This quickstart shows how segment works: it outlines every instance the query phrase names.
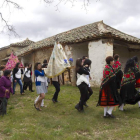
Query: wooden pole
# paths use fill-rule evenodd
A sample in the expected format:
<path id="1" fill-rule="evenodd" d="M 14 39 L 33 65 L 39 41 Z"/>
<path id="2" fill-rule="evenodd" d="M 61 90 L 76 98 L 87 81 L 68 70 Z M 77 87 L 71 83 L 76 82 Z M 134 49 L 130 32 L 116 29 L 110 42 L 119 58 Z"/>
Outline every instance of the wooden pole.
<path id="1" fill-rule="evenodd" d="M 63 85 L 65 84 L 64 79 L 64 73 L 62 73 Z"/>
<path id="2" fill-rule="evenodd" d="M 70 83 L 71 81 L 70 69 L 68 69 L 69 79 Z"/>

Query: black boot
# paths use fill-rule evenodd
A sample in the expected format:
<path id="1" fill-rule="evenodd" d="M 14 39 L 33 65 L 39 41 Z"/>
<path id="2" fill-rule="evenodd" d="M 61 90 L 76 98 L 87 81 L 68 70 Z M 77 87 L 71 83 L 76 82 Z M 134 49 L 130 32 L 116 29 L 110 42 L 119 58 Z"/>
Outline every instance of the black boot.
<path id="1" fill-rule="evenodd" d="M 85 109 L 81 109 L 79 105 L 79 103 L 75 106 L 75 110 L 76 108 L 79 112 L 83 112 L 84 110 Z"/>
<path id="2" fill-rule="evenodd" d="M 84 106 L 88 107 L 88 105 L 86 103 L 85 101 Z"/>
<path id="3" fill-rule="evenodd" d="M 116 117 L 111 114 L 107 113 L 106 112 L 106 116 L 108 116 L 110 118 L 114 118 Z"/>

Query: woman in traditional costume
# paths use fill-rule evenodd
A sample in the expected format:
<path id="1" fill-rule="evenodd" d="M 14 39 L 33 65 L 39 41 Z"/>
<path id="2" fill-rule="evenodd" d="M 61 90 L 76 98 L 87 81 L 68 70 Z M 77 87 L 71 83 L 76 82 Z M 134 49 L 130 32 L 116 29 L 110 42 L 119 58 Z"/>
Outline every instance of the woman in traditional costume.
<path id="1" fill-rule="evenodd" d="M 136 82 L 135 87 L 138 88 L 139 93 L 140 91 L 140 78 L 139 65 L 137 56 L 132 57 L 133 61 L 134 59 L 135 67 L 135 76 Z"/>
<path id="2" fill-rule="evenodd" d="M 11 86 L 11 82 L 10 78 L 11 74 L 10 75 L 11 71 L 9 70 L 5 70 L 4 73 L 4 77 L 3 75 L 0 79 L 0 115 L 2 115 L 6 114 L 7 106 L 8 99 L 10 98 L 10 93 L 13 93 L 13 90 Z"/>
<path id="3" fill-rule="evenodd" d="M 114 56 L 114 63 L 113 67 L 116 75 L 116 79 L 117 89 L 120 89 L 121 82 L 123 75 L 123 73 L 121 69 L 121 63 L 119 61 L 119 55 L 117 54 L 115 55 Z"/>
<path id="4" fill-rule="evenodd" d="M 83 111 L 84 110 L 83 106 L 88 99 L 89 98 L 88 91 L 89 82 L 86 77 L 86 75 L 89 75 L 89 73 L 87 69 L 83 69 L 85 68 L 84 67 L 89 67 L 90 66 L 91 62 L 91 60 L 89 64 L 89 65 L 86 65 L 83 67 L 82 63 L 82 59 L 77 59 L 76 63 L 76 67 L 77 81 L 76 83 L 80 91 L 81 95 L 79 103 L 74 107 L 79 111 Z"/>
<path id="5" fill-rule="evenodd" d="M 133 59 L 129 59 L 126 63 L 124 71 L 124 73 L 121 84 L 120 95 L 122 101 L 122 105 L 119 108 L 119 110 L 123 111 L 124 110 L 123 108 L 125 104 L 129 104 L 133 105 L 137 103 L 140 99 L 140 95 L 139 95 L 137 90 L 135 88 L 135 81 L 136 83 L 135 74 L 135 64 Z"/>
<path id="6" fill-rule="evenodd" d="M 135 88 L 137 88 L 139 93 L 140 93 L 140 76 L 139 65 L 138 58 L 139 57 L 135 56 L 131 59 L 133 59 L 135 63 L 135 80 L 136 78 Z M 140 100 L 138 103 L 140 109 Z"/>
<path id="7" fill-rule="evenodd" d="M 41 63 L 36 63 L 35 66 L 35 78 L 36 88 L 37 94 L 41 95 L 40 96 L 36 103 L 34 105 L 37 110 L 41 111 L 41 105 L 42 101 L 45 97 L 46 92 L 47 94 L 46 82 L 44 70 L 42 70 L 42 66 Z"/>
<path id="8" fill-rule="evenodd" d="M 106 63 L 107 63 L 105 66 L 103 73 L 103 77 L 100 89 L 99 96 L 99 100 L 97 106 L 103 106 L 104 108 L 104 118 L 108 117 L 112 118 L 116 118 L 112 115 L 112 112 L 114 108 L 114 106 L 118 106 L 120 103 L 120 98 L 117 90 L 116 81 L 116 77 L 113 67 L 114 61 L 112 56 L 108 56 L 106 59 Z"/>
<path id="9" fill-rule="evenodd" d="M 13 94 L 15 94 L 15 90 L 17 83 L 20 85 L 20 94 L 23 95 L 23 86 L 21 78 L 23 73 L 23 71 L 20 67 L 20 63 L 17 63 L 14 69 L 13 70 Z"/>

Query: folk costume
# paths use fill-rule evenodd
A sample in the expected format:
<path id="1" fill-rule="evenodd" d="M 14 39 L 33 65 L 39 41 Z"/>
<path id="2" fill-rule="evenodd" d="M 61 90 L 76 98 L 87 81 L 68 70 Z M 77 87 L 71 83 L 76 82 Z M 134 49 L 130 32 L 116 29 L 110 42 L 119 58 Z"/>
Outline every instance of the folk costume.
<path id="1" fill-rule="evenodd" d="M 117 89 L 120 89 L 121 82 L 123 75 L 123 73 L 121 69 L 121 63 L 118 61 L 114 61 L 114 63 L 113 68 L 116 75 L 116 79 Z"/>
<path id="2" fill-rule="evenodd" d="M 122 102 L 122 104 L 119 109 L 123 111 L 123 108 L 125 104 L 129 104 L 133 105 L 137 103 L 140 99 L 140 96 L 138 92 L 135 88 L 135 82 L 136 82 L 134 70 L 133 68 L 131 69 L 130 67 L 127 72 L 125 72 L 123 77 L 122 80 L 121 84 L 120 95 Z"/>
<path id="3" fill-rule="evenodd" d="M 104 117 L 106 117 L 106 115 L 110 114 L 111 116 L 114 106 L 118 106 L 120 103 L 120 97 L 117 90 L 116 81 L 116 76 L 114 71 L 112 67 L 112 66 L 107 64 L 104 69 L 103 74 L 103 78 L 100 89 L 99 94 L 99 100 L 97 106 L 103 106 L 104 108 Z M 109 109 L 107 108 L 110 107 Z"/>
<path id="4" fill-rule="evenodd" d="M 140 75 L 138 62 L 135 62 L 135 76 L 136 82 L 135 86 L 136 88 L 140 88 Z"/>

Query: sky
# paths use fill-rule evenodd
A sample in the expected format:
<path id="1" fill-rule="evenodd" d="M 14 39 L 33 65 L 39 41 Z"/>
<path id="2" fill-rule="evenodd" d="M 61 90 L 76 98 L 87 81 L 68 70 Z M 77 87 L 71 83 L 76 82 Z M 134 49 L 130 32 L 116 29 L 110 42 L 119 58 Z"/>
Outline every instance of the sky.
<path id="1" fill-rule="evenodd" d="M 63 0 L 58 6 L 59 7 L 55 6 L 59 3 L 59 0 L 55 0 L 53 3 L 49 4 L 44 3 L 43 0 L 11 0 L 18 3 L 22 8 L 22 10 L 18 10 L 11 6 L 5 5 L 1 5 L 4 0 L 0 0 L 0 12 L 2 12 L 3 16 L 8 22 L 9 24 L 13 25 L 15 29 L 19 36 L 20 37 L 16 37 L 11 35 L 9 36 L 7 31 L 0 32 L 0 48 L 17 42 L 25 40 L 27 38 L 35 42 L 54 35 L 68 30 L 88 24 L 103 20 L 104 23 L 117 29 L 121 31 L 134 36 L 140 38 L 140 10 L 139 6 L 140 4 L 140 0 L 134 0 L 136 1 L 128 0 L 90 0 L 88 7 L 84 8 L 83 5 L 83 0 L 77 0 L 73 4 L 67 0 Z M 0 31 L 4 28 L 4 23 L 0 20 Z M 53 1 L 53 0 L 49 0 L 49 1 Z"/>

